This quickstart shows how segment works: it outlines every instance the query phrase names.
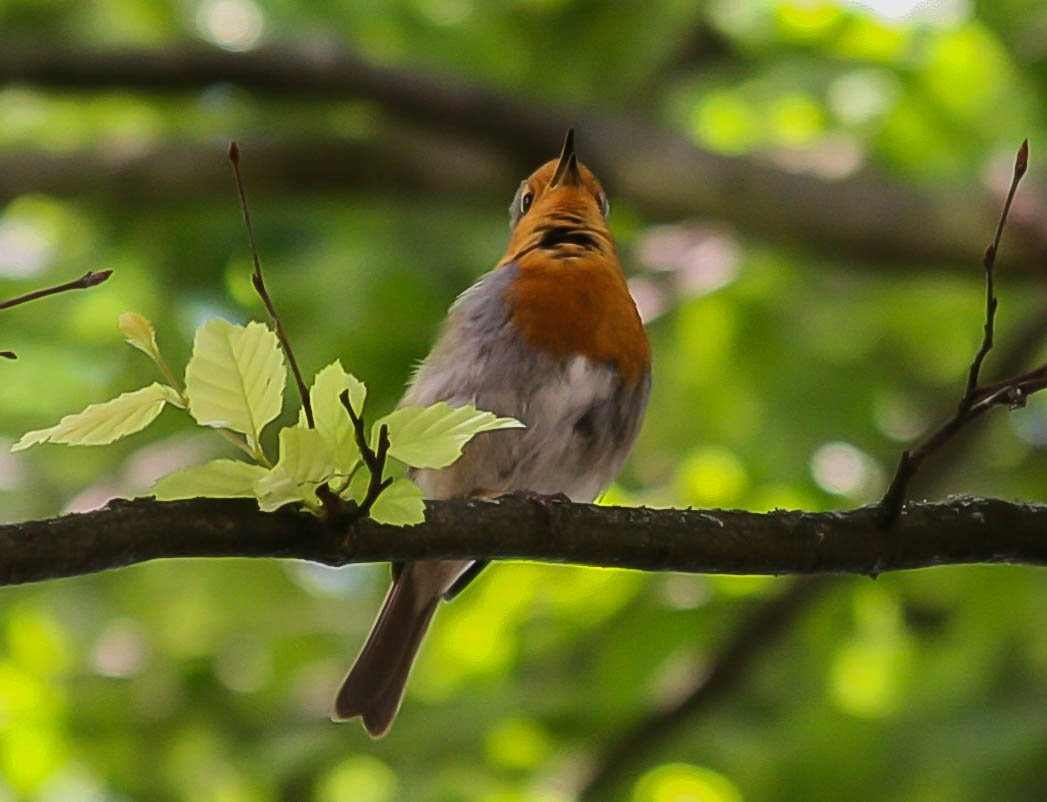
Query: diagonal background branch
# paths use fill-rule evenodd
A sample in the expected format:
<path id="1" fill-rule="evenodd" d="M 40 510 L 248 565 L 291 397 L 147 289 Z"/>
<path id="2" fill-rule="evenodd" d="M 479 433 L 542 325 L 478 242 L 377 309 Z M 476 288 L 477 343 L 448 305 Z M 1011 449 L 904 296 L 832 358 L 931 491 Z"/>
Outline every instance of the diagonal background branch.
<path id="1" fill-rule="evenodd" d="M 744 686 L 759 656 L 765 655 L 792 626 L 798 617 L 833 584 L 834 578 L 825 575 L 798 578 L 779 595 L 769 601 L 760 603 L 744 617 L 711 662 L 711 670 L 697 679 L 693 688 L 672 707 L 641 717 L 603 749 L 593 772 L 578 795 L 581 802 L 588 802 L 615 798 L 615 794 L 635 772 L 638 766 L 644 766 L 663 744 L 670 741 L 696 717 L 707 711 Z"/>
<path id="2" fill-rule="evenodd" d="M 273 47 L 237 54 L 201 47 L 158 50 L 97 50 L 5 42 L 0 48 L 0 82 L 70 90 L 126 89 L 159 92 L 197 91 L 221 83 L 235 84 L 263 96 L 365 99 L 426 133 L 418 139 L 427 156 L 399 152 L 395 137 L 372 142 L 282 143 L 271 173 L 251 179 L 262 187 L 268 178 L 279 183 L 280 190 L 345 187 L 348 177 L 405 188 L 417 185 L 440 192 L 465 186 L 501 195 L 546 156 L 570 124 L 582 131 L 580 150 L 616 196 L 638 205 L 654 218 L 720 216 L 755 234 L 796 244 L 812 243 L 834 258 L 923 260 L 938 263 L 961 260 L 981 249 L 976 233 L 994 199 L 968 192 L 924 191 L 861 172 L 839 181 L 792 173 L 751 158 L 726 157 L 701 150 L 683 136 L 649 122 L 596 110 L 569 110 L 521 101 L 449 76 L 431 76 L 400 68 L 379 66 L 350 51 L 328 46 Z M 117 175 L 123 183 L 159 199 L 167 196 L 163 179 L 188 195 L 214 185 L 207 168 L 184 158 L 157 166 L 156 159 L 167 161 L 167 151 L 154 151 L 131 159 Z M 1047 252 L 1047 232 L 1032 213 L 1016 214 L 1014 263 L 1036 269 Z M 63 162 L 61 180 L 36 182 L 34 189 L 88 191 L 91 162 L 113 156 L 103 151 Z M 475 184 L 462 181 L 484 174 L 459 157 L 470 152 L 485 166 L 497 165 Z M 416 169 L 438 180 L 411 181 L 410 174 Z M 18 183 L 0 179 L 0 199 Z M 53 177 L 58 162 L 39 165 Z M 200 148 L 194 158 L 206 159 L 210 149 Z M 82 179 L 77 165 L 87 159 Z M 375 163 L 361 157 L 367 149 Z M 383 163 L 391 172 L 375 169 Z"/>
<path id="3" fill-rule="evenodd" d="M 159 558 L 182 557 L 271 557 L 304 559 L 332 565 L 380 561 L 477 558 L 524 559 L 649 570 L 744 574 L 877 573 L 947 564 L 1004 563 L 1047 565 L 1047 505 L 1012 503 L 992 499 L 958 498 L 942 503 L 911 504 L 889 533 L 878 525 L 875 508 L 822 513 L 625 508 L 555 502 L 542 506 L 526 500 L 505 497 L 496 501 L 470 500 L 427 501 L 427 522 L 407 529 L 381 525 L 367 519 L 329 525 L 301 512 L 260 513 L 252 500 L 200 499 L 179 502 L 113 501 L 106 509 L 45 520 L 0 526 L 0 584 L 15 584 L 95 572 Z"/>

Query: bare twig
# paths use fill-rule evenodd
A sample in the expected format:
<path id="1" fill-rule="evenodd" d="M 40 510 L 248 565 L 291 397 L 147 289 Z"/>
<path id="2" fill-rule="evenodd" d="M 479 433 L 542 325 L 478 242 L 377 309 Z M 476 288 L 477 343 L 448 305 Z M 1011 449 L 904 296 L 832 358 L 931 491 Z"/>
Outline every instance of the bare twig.
<path id="1" fill-rule="evenodd" d="M 936 451 L 959 431 L 993 407 L 1005 405 L 1011 408 L 1022 406 L 1029 395 L 1047 387 L 1047 364 L 986 387 L 979 386 L 981 368 L 994 343 L 995 318 L 998 305 L 994 284 L 995 263 L 1002 235 L 1015 194 L 1028 165 L 1028 139 L 1019 148 L 1015 162 L 1011 184 L 1000 216 L 993 241 L 984 252 L 982 262 L 986 278 L 986 310 L 982 341 L 969 368 L 965 391 L 953 416 L 916 448 L 902 452 L 894 477 L 879 505 L 882 526 L 889 527 L 896 522 L 905 503 L 909 484 L 925 459 Z"/>
<path id="2" fill-rule="evenodd" d="M 0 303 L 0 310 L 6 309 L 44 297 L 71 290 L 90 288 L 106 281 L 114 272 L 110 269 L 98 271 L 89 271 L 79 278 L 65 283 L 31 292 Z"/>
<path id="3" fill-rule="evenodd" d="M 307 423 L 310 428 L 316 428 L 309 394 L 285 330 L 265 285 L 261 269 L 257 245 L 239 165 L 240 152 L 237 142 L 232 142 L 229 147 L 228 155 L 233 168 L 235 180 L 248 237 L 250 250 L 254 268 L 251 279 L 254 287 L 264 304 L 293 373 L 300 396 Z"/>
<path id="4" fill-rule="evenodd" d="M 89 271 L 79 278 L 68 282 L 28 293 L 0 303 L 0 311 L 51 295 L 71 290 L 89 288 L 105 282 L 114 272 L 110 269 L 99 271 Z M 0 358 L 11 359 L 17 359 L 16 352 L 9 350 L 1 350 Z"/>
<path id="5" fill-rule="evenodd" d="M 982 343 L 971 364 L 965 394 L 960 404 L 960 410 L 964 411 L 972 404 L 978 389 L 981 366 L 994 344 L 994 325 L 998 302 L 994 288 L 994 275 L 996 258 L 1002 235 L 1017 188 L 1027 170 L 1028 162 L 1028 140 L 1025 139 L 1019 149 L 1014 166 L 1012 181 L 998 223 L 993 241 L 985 250 L 982 261 L 986 277 L 986 316 Z"/>
<path id="6" fill-rule="evenodd" d="M 387 425 L 383 424 L 379 429 L 377 447 L 372 449 L 367 439 L 363 416 L 355 412 L 350 401 L 348 390 L 343 390 L 339 397 L 349 416 L 354 428 L 354 437 L 364 463 L 370 475 L 370 479 L 364 499 L 359 503 L 358 512 L 362 517 L 368 515 L 373 505 L 380 495 L 392 482 L 392 478 L 383 478 L 388 451 L 390 444 Z"/>

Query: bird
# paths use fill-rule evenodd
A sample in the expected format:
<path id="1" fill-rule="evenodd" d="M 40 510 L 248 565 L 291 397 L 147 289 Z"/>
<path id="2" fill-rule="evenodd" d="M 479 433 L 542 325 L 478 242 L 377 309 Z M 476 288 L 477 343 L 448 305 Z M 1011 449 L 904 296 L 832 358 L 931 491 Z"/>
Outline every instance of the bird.
<path id="1" fill-rule="evenodd" d="M 468 443 L 459 459 L 446 468 L 410 471 L 428 499 L 521 494 L 538 500 L 565 497 L 576 502 L 593 502 L 617 475 L 638 435 L 651 389 L 651 349 L 642 320 L 627 285 L 607 219 L 609 204 L 601 184 L 575 154 L 574 131 L 568 130 L 559 157 L 542 165 L 520 184 L 510 207 L 510 238 L 504 257 L 455 300 L 435 345 L 417 369 L 400 405 L 464 404 L 518 419 L 525 427 L 481 433 Z M 337 693 L 332 720 L 343 721 L 359 717 L 372 738 L 386 734 L 398 712 L 414 659 L 439 603 L 457 594 L 485 563 L 462 560 L 425 560 L 394 566 L 394 579 L 367 640 Z"/>

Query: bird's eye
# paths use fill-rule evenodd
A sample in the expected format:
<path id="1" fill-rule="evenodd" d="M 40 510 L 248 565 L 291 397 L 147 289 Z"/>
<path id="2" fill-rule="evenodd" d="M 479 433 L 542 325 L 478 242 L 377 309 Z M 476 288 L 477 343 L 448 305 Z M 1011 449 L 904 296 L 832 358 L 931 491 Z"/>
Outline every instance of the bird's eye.
<path id="1" fill-rule="evenodd" d="M 533 194 L 529 189 L 521 194 L 520 205 L 520 215 L 526 214 L 531 207 L 533 200 Z"/>
<path id="2" fill-rule="evenodd" d="M 609 215 L 610 205 L 606 196 L 602 193 L 598 193 L 596 199 L 602 214 L 605 218 Z"/>

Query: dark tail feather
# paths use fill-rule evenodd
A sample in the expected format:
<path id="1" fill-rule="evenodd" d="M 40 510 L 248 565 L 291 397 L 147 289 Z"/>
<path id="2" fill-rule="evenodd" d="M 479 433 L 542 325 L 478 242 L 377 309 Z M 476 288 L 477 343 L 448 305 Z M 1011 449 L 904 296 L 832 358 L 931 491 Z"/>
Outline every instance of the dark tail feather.
<path id="1" fill-rule="evenodd" d="M 367 641 L 337 694 L 333 718 L 340 721 L 362 715 L 364 725 L 372 737 L 379 737 L 387 731 L 398 711 L 413 661 L 440 599 L 418 599 L 412 570 L 403 570 L 393 583 Z"/>

